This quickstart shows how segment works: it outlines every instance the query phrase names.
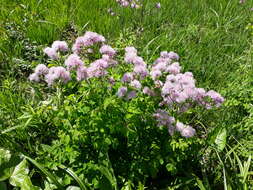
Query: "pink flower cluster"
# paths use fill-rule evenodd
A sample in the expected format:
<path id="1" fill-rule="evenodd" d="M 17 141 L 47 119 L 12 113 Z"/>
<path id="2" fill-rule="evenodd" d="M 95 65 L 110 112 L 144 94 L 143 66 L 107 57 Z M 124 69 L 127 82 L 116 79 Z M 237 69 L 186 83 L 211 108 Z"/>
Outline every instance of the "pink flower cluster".
<path id="1" fill-rule="evenodd" d="M 196 82 L 191 72 L 181 73 L 182 68 L 179 63 L 179 55 L 174 52 L 161 51 L 159 59 L 158 57 L 153 64 L 148 66 L 145 62 L 142 57 L 138 56 L 137 48 L 126 46 L 124 60 L 129 66 L 121 68 L 127 68 L 129 72 L 125 72 L 119 81 L 116 81 L 109 73 L 109 69 L 119 64 L 115 59 L 116 51 L 111 46 L 104 44 L 105 40 L 103 36 L 93 32 L 86 32 L 84 36 L 77 38 L 72 48 L 73 53 L 66 57 L 64 64 L 65 66 L 48 67 L 42 64 L 37 65 L 33 74 L 30 75 L 29 80 L 36 82 L 43 80 L 50 86 L 59 81 L 65 83 L 71 80 L 71 74 L 75 74 L 77 82 L 78 81 L 107 76 L 108 88 L 111 89 L 116 82 L 120 84 L 116 94 L 120 98 L 129 101 L 139 95 L 148 96 L 153 99 L 160 108 L 153 116 L 157 121 L 158 126 L 167 126 L 170 135 L 179 132 L 182 136 L 187 138 L 194 136 L 196 132 L 194 128 L 179 121 L 177 116 L 196 106 L 200 106 L 209 109 L 213 107 L 218 107 L 224 102 L 224 98 L 218 93 L 212 90 L 206 91 L 205 89 L 196 87 Z M 91 49 L 95 45 L 99 45 L 99 52 L 102 58 L 90 61 L 86 56 L 82 57 L 83 54 L 79 54 L 82 48 Z M 67 51 L 67 44 L 57 41 L 53 43 L 51 48 L 57 51 Z M 93 52 L 87 51 L 86 54 Z"/>
<path id="2" fill-rule="evenodd" d="M 84 35 L 85 36 L 78 37 L 75 42 L 72 48 L 72 51 L 77 54 L 79 54 L 82 49 L 83 48 L 87 48 L 94 45 L 95 44 L 101 42 L 101 43 L 105 42 L 105 38 L 101 35 L 98 34 L 94 32 L 87 31 Z"/>
<path id="3" fill-rule="evenodd" d="M 140 0 L 116 0 L 116 1 L 120 6 L 124 7 L 139 8 L 141 5 Z"/>
<path id="4" fill-rule="evenodd" d="M 51 85 L 57 80 L 61 81 L 65 83 L 69 81 L 71 79 L 70 76 L 70 72 L 65 69 L 65 68 L 61 66 L 53 67 L 49 68 L 43 64 L 39 64 L 35 69 L 35 72 L 29 76 L 30 81 L 39 82 L 44 78 L 44 80 L 48 83 L 49 87 Z"/>
<path id="5" fill-rule="evenodd" d="M 124 61 L 125 59 L 125 62 L 129 63 L 134 65 L 133 71 L 133 75 L 134 73 L 135 77 L 137 77 L 142 80 L 146 77 L 148 76 L 149 72 L 147 68 L 147 64 L 144 62 L 143 58 L 137 55 L 137 50 L 133 47 L 126 47 L 125 50 L 126 51 Z"/>
<path id="6" fill-rule="evenodd" d="M 75 70 L 76 74 L 76 79 L 79 81 L 88 79 L 94 77 L 98 77 L 105 76 L 107 73 L 106 69 L 113 66 L 117 65 L 117 61 L 113 59 L 117 52 L 110 46 L 105 44 L 101 44 L 99 51 L 103 58 L 93 61 L 89 65 L 85 65 L 82 59 L 78 54 L 82 48 L 89 48 L 96 44 L 100 42 L 105 42 L 105 38 L 103 36 L 93 32 L 87 31 L 84 36 L 77 38 L 74 44 L 72 49 L 73 53 L 66 58 L 64 63 L 66 67 L 60 66 L 48 68 L 44 65 L 40 64 L 35 68 L 35 72 L 29 76 L 30 81 L 38 82 L 43 79 L 50 87 L 55 81 L 60 81 L 65 83 L 71 80 L 71 76 L 70 72 Z M 50 50 L 51 52 L 52 48 L 55 52 L 59 50 L 63 51 L 67 51 L 67 46 L 66 42 L 58 41 L 54 41 Z M 52 55 L 48 53 L 48 47 L 43 51 L 47 54 L 52 58 L 58 58 L 59 54 Z M 91 53 L 91 51 L 87 51 L 86 53 Z"/>
<path id="7" fill-rule="evenodd" d="M 68 51 L 68 46 L 66 42 L 64 41 L 55 41 L 52 45 L 51 47 L 48 47 L 44 49 L 44 53 L 48 55 L 50 58 L 55 60 L 59 58 L 58 51 L 60 51 L 64 52 Z"/>
<path id="8" fill-rule="evenodd" d="M 182 136 L 188 138 L 192 137 L 195 135 L 196 131 L 194 128 L 188 125 L 186 125 L 178 121 L 179 122 L 176 122 L 174 117 L 170 116 L 169 115 L 167 111 L 159 109 L 155 114 L 152 115 L 156 118 L 159 127 L 160 126 L 166 126 L 168 129 L 169 134 L 172 136 L 177 130 L 181 135 Z"/>
<path id="9" fill-rule="evenodd" d="M 29 79 L 32 81 L 38 82 L 40 81 L 40 77 L 47 74 L 49 71 L 49 69 L 44 64 L 40 64 L 36 66 L 35 71 L 34 73 L 29 76 Z"/>
<path id="10" fill-rule="evenodd" d="M 135 98 L 137 95 L 130 90 L 134 87 L 134 92 L 138 92 L 151 96 L 156 96 L 156 98 L 161 98 L 159 105 L 160 107 L 164 106 L 168 108 L 173 112 L 180 113 L 187 111 L 190 108 L 197 105 L 204 106 L 207 110 L 214 106 L 219 107 L 224 102 L 224 98 L 218 93 L 212 90 L 207 92 L 202 88 L 197 88 L 195 85 L 195 80 L 191 72 L 181 73 L 181 67 L 178 61 L 180 56 L 177 53 L 164 51 L 160 53 L 160 56 L 149 69 L 143 59 L 137 55 L 137 50 L 133 47 L 128 47 L 124 49 L 126 50 L 124 61 L 133 65 L 133 72 L 128 72 L 123 75 L 121 82 L 125 85 L 119 88 L 117 93 L 118 97 L 128 99 Z M 197 132 L 191 126 L 185 125 L 179 122 L 175 122 L 175 118 L 169 115 L 167 111 L 159 109 L 154 115 L 158 123 L 158 126 L 167 126 L 170 134 L 173 135 L 176 130 L 184 137 L 192 137 Z M 141 81 L 147 77 L 148 75 L 153 81 L 153 85 L 142 87 Z M 131 96 L 128 98 L 130 92 L 132 92 Z M 176 108 L 176 111 L 172 110 Z"/>
<path id="11" fill-rule="evenodd" d="M 126 99 L 127 100 L 129 100 L 136 97 L 137 95 L 137 91 L 141 91 L 142 87 L 142 85 L 140 81 L 145 79 L 149 74 L 149 72 L 147 68 L 147 65 L 141 57 L 137 55 L 137 50 L 133 47 L 126 47 L 125 50 L 125 56 L 124 58 L 125 62 L 133 65 L 133 69 L 132 72 L 128 72 L 124 74 L 121 80 L 121 81 L 125 86 L 122 87 L 118 89 L 117 95 L 122 98 L 122 97 Z M 146 94 L 153 95 L 154 93 L 148 87 L 144 87 L 143 90 Z"/>
<path id="12" fill-rule="evenodd" d="M 61 66 L 56 66 L 58 67 L 51 67 L 49 70 L 48 74 L 46 75 L 45 76 L 45 80 L 48 84 L 50 86 L 57 80 L 59 80 L 65 83 L 67 83 L 70 79 L 71 81 L 70 72 L 65 69 L 65 68 Z"/>

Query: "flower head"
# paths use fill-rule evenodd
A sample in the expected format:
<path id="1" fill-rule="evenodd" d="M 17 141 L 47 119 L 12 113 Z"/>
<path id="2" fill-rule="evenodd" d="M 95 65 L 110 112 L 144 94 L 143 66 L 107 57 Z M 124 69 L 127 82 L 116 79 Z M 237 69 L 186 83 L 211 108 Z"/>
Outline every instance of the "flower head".
<path id="1" fill-rule="evenodd" d="M 68 46 L 66 42 L 64 41 L 54 41 L 52 45 L 52 48 L 56 50 L 56 51 L 60 50 L 58 51 L 68 51 Z"/>
<path id="2" fill-rule="evenodd" d="M 116 53 L 116 52 L 111 46 L 107 45 L 103 45 L 100 49 L 101 50 L 99 50 L 101 54 L 105 54 L 109 56 L 109 57 L 113 57 Z"/>
<path id="3" fill-rule="evenodd" d="M 131 86 L 137 89 L 141 89 L 142 85 L 141 84 L 138 80 L 134 79 L 136 80 L 131 81 L 130 86 Z"/>
<path id="4" fill-rule="evenodd" d="M 125 96 L 128 90 L 127 87 L 123 86 L 119 88 L 117 94 L 118 98 L 119 96 L 120 98 Z"/>
<path id="5" fill-rule="evenodd" d="M 39 82 L 40 80 L 40 78 L 38 74 L 36 73 L 34 73 L 30 75 L 29 78 L 30 81 Z"/>
<path id="6" fill-rule="evenodd" d="M 51 59 L 55 60 L 59 58 L 59 57 L 56 50 L 53 48 L 48 47 L 43 50 L 45 54 L 47 54 Z"/>
<path id="7" fill-rule="evenodd" d="M 65 61 L 65 65 L 67 66 L 68 70 L 77 69 L 79 67 L 83 66 L 83 63 L 80 57 L 76 54 L 71 54 Z"/>
<path id="8" fill-rule="evenodd" d="M 42 64 L 38 64 L 35 69 L 35 73 L 39 75 L 43 75 L 47 74 L 49 70 L 46 65 Z"/>

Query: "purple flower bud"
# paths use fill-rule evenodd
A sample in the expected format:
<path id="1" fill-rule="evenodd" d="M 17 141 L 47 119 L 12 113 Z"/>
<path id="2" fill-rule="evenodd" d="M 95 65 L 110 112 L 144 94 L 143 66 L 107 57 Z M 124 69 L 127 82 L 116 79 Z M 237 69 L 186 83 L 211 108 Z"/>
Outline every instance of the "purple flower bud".
<path id="1" fill-rule="evenodd" d="M 127 83 L 127 82 L 131 82 L 133 79 L 134 78 L 132 73 L 125 73 L 122 78 L 121 81 Z"/>
<path id="2" fill-rule="evenodd" d="M 136 91 L 130 91 L 127 95 L 126 100 L 129 100 L 134 98 L 138 95 L 136 95 Z"/>
<path id="3" fill-rule="evenodd" d="M 118 89 L 117 96 L 120 97 L 120 98 L 125 96 L 128 90 L 127 87 L 123 87 L 125 86 L 121 87 Z"/>
<path id="4" fill-rule="evenodd" d="M 159 9 L 161 8 L 161 6 L 160 2 L 158 3 L 156 3 L 156 8 Z"/>

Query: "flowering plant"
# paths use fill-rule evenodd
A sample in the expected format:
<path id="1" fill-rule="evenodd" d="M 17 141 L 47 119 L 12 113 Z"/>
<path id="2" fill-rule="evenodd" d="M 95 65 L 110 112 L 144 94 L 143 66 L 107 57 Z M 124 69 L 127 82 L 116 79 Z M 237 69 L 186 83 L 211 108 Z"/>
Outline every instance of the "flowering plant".
<path id="1" fill-rule="evenodd" d="M 193 137 L 197 131 L 191 126 L 184 124 L 180 121 L 181 115 L 189 110 L 199 106 L 206 109 L 214 107 L 218 107 L 223 103 L 224 99 L 220 94 L 212 90 L 207 91 L 202 88 L 196 87 L 196 82 L 191 72 L 182 73 L 178 54 L 174 52 L 161 51 L 159 59 L 158 57 L 153 64 L 149 65 L 139 56 L 137 50 L 133 47 L 126 47 L 125 52 L 124 61 L 116 60 L 116 50 L 105 43 L 106 41 L 102 35 L 88 31 L 82 36 L 77 38 L 72 48 L 72 54 L 63 57 L 64 61 L 64 65 L 54 66 L 49 68 L 43 64 L 37 65 L 34 73 L 29 76 L 30 80 L 37 82 L 43 80 L 51 87 L 58 81 L 64 83 L 68 83 L 75 75 L 76 81 L 90 83 L 93 78 L 97 78 L 107 84 L 108 90 L 117 89 L 116 96 L 126 101 L 130 101 L 139 96 L 149 96 L 151 101 L 156 109 L 152 115 L 157 121 L 157 126 L 166 126 L 171 136 L 177 131 L 184 137 Z M 44 52 L 53 60 L 60 60 L 60 52 L 69 52 L 67 43 L 64 41 L 55 41 L 52 46 L 44 49 Z M 90 55 L 95 53 L 94 50 L 99 48 L 100 59 L 92 60 Z"/>
<path id="2" fill-rule="evenodd" d="M 159 57 L 155 59 L 154 63 L 146 63 L 142 57 L 138 55 L 137 49 L 132 46 L 117 48 L 110 46 L 102 35 L 88 31 L 82 36 L 77 38 L 70 49 L 65 41 L 55 41 L 52 46 L 44 49 L 45 54 L 50 58 L 50 65 L 38 64 L 33 73 L 29 77 L 31 81 L 43 83 L 45 88 L 51 89 L 51 93 L 56 89 L 56 96 L 47 96 L 55 98 L 43 102 L 38 111 L 41 116 L 42 127 L 53 129 L 54 134 L 48 134 L 52 136 L 58 135 L 52 141 L 42 146 L 42 150 L 38 153 L 43 159 L 39 161 L 49 167 L 55 168 L 63 164 L 75 170 L 80 174 L 86 176 L 88 181 L 92 181 L 93 185 L 100 186 L 93 181 L 97 175 L 86 167 L 95 164 L 110 169 L 120 185 L 125 184 L 127 179 L 135 183 L 148 180 L 148 176 L 154 178 L 165 168 L 172 176 L 184 171 L 183 163 L 189 160 L 196 160 L 201 150 L 201 137 L 203 132 L 194 118 L 204 111 L 221 105 L 224 99 L 220 94 L 212 90 L 208 91 L 196 86 L 196 82 L 191 72 L 182 73 L 182 68 L 179 63 L 180 56 L 174 52 L 162 51 Z M 79 166 L 80 159 L 85 161 L 85 165 Z M 49 123 L 49 126 L 44 126 L 44 122 Z"/>

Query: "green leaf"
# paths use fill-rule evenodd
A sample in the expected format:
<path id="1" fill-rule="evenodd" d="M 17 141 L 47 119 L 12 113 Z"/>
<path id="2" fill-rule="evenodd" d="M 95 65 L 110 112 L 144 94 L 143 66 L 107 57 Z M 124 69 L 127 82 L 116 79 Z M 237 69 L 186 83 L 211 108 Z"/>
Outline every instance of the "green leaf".
<path id="1" fill-rule="evenodd" d="M 104 106 L 103 104 L 105 111 L 109 105 L 111 105 L 115 104 L 115 98 L 113 97 L 109 98 L 106 98 L 104 101 Z"/>
<path id="2" fill-rule="evenodd" d="M 93 165 L 89 165 L 90 168 L 95 170 L 99 170 L 104 177 L 108 180 L 113 188 L 113 189 L 117 190 L 118 189 L 117 186 L 117 181 L 113 174 L 109 171 L 109 169 L 103 166 L 99 166 L 95 165 L 91 164 Z"/>
<path id="3" fill-rule="evenodd" d="M 227 131 L 224 127 L 222 130 L 220 130 L 216 137 L 215 142 L 216 146 L 217 144 L 217 148 L 220 152 L 221 151 L 225 148 L 226 145 Z"/>
<path id="4" fill-rule="evenodd" d="M 197 186 L 198 186 L 200 190 L 206 190 L 206 189 L 203 184 L 201 180 L 197 177 L 196 176 Z"/>
<path id="5" fill-rule="evenodd" d="M 9 180 L 10 184 L 16 187 L 20 187 L 21 189 L 22 190 L 39 190 L 39 188 L 32 185 L 32 183 L 30 177 L 28 176 L 29 170 L 27 165 L 27 161 L 25 159 L 19 163 L 15 168 L 13 173 Z"/>
<path id="6" fill-rule="evenodd" d="M 64 186 L 58 182 L 58 181 L 54 175 L 55 174 L 53 174 L 49 172 L 40 164 L 31 158 L 27 156 L 23 156 L 28 160 L 40 170 L 41 170 L 42 173 L 44 173 L 44 175 L 50 179 L 57 187 L 59 189 L 64 190 Z"/>
<path id="7" fill-rule="evenodd" d="M 45 180 L 44 182 L 44 186 L 45 186 L 44 190 L 56 190 L 57 188 L 57 186 L 53 184 L 49 183 L 49 181 Z"/>
<path id="8" fill-rule="evenodd" d="M 127 181 L 127 183 L 126 181 L 121 189 L 122 190 L 133 190 L 134 186 L 134 185 L 131 181 Z M 139 189 L 139 188 L 138 187 L 138 189 Z"/>
<path id="9" fill-rule="evenodd" d="M 176 170 L 176 168 L 174 164 L 170 163 L 169 162 L 166 166 L 167 171 L 171 172 L 175 172 Z"/>
<path id="10" fill-rule="evenodd" d="M 11 154 L 11 152 L 9 150 L 1 149 L 0 150 L 0 181 L 3 181 L 9 178 L 11 175 L 15 167 L 20 161 L 19 157 L 16 156 Z"/>
<path id="11" fill-rule="evenodd" d="M 81 188 L 81 190 L 87 190 L 86 186 L 85 185 L 79 177 L 70 169 L 63 166 L 60 167 L 65 171 L 74 179 L 75 179 L 75 180 L 79 185 Z"/>
<path id="12" fill-rule="evenodd" d="M 244 165 L 243 180 L 243 182 L 244 184 L 248 176 L 249 172 L 249 170 L 251 162 L 251 155 L 250 155 L 247 161 L 247 163 L 245 160 Z"/>

